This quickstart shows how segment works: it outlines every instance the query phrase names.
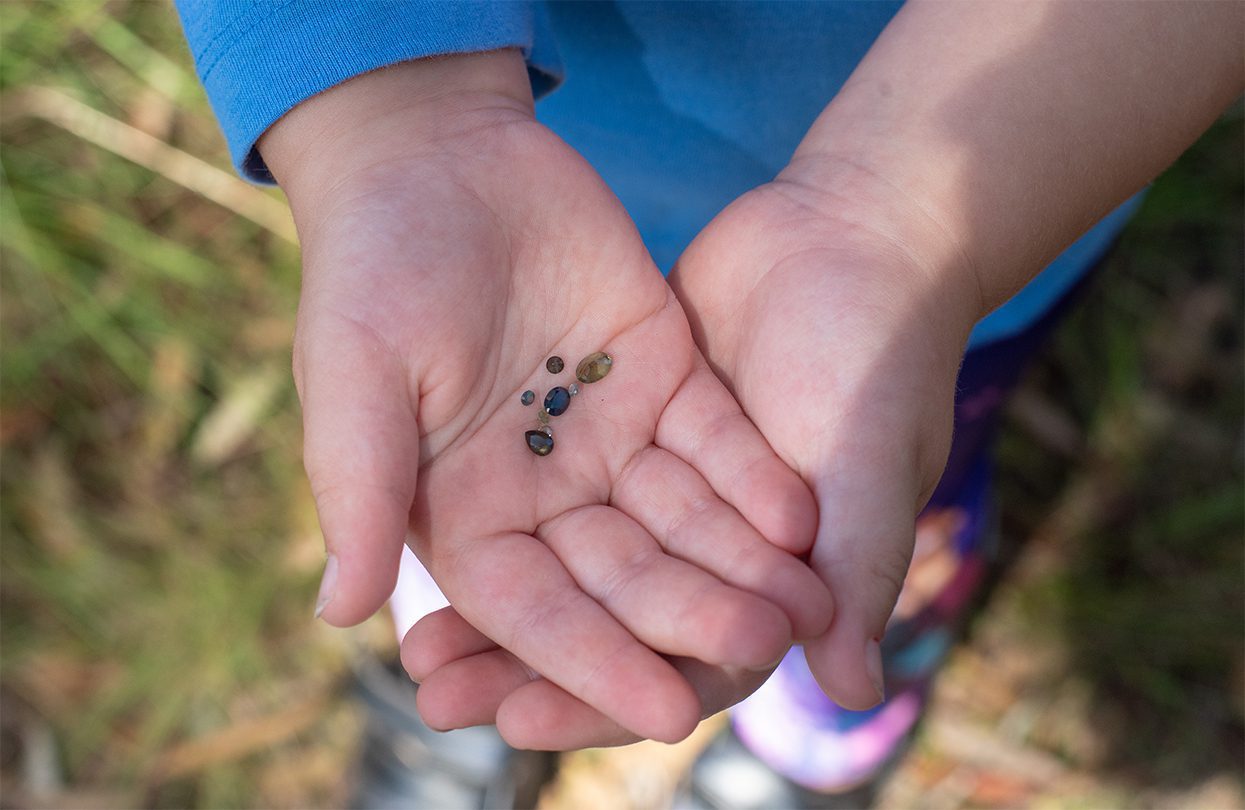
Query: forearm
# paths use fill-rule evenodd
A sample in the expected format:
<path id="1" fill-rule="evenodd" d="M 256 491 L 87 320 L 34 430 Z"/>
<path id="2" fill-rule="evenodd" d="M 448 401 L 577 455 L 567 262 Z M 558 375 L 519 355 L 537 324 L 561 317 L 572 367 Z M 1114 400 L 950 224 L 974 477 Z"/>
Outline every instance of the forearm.
<path id="1" fill-rule="evenodd" d="M 784 177 L 829 192 L 839 206 L 880 206 L 888 236 L 938 272 L 966 276 L 979 294 L 978 317 L 1004 301 L 1093 223 L 1156 176 L 1198 137 L 1242 90 L 1245 7 L 1235 3 L 1115 2 L 935 2 L 911 2 L 890 24 L 843 89 L 812 126 Z"/>

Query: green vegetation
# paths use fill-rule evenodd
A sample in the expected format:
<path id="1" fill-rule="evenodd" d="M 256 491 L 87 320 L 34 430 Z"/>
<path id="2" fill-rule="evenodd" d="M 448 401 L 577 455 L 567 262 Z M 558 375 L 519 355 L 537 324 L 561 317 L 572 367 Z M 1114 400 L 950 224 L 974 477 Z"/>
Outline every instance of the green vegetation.
<path id="1" fill-rule="evenodd" d="M 290 706 L 324 697 L 341 682 L 346 638 L 309 621 L 323 552 L 301 470 L 299 417 L 288 369 L 298 278 L 298 252 L 285 233 L 269 231 L 166 177 L 168 155 L 150 152 L 145 135 L 228 170 L 223 144 L 189 63 L 174 10 L 162 3 L 2 3 L 0 65 L 3 111 L 0 310 L 4 328 L 2 419 L 3 652 L 6 746 L 30 735 L 29 725 L 51 724 L 69 786 L 108 803 L 189 806 L 304 805 L 333 796 L 348 740 L 311 716 L 255 759 L 221 750 L 174 751 L 178 744 L 253 724 L 261 744 L 265 725 Z M 291 791 L 274 773 L 314 759 L 327 738 L 337 746 L 332 768 Z M 251 188 L 234 179 L 238 207 L 283 208 L 280 193 Z M 80 116 L 79 101 L 115 127 L 94 132 L 94 144 L 65 128 Z M 218 181 L 206 167 L 187 179 L 202 186 Z M 117 156 L 145 156 L 145 166 Z"/>
<path id="2" fill-rule="evenodd" d="M 1151 784 L 1192 785 L 1218 771 L 1240 776 L 1245 747 L 1245 366 L 1242 326 L 1245 294 L 1245 124 L 1239 104 L 1156 183 L 1086 301 L 1058 334 L 1053 351 L 1030 378 L 1027 395 L 1044 399 L 1079 438 L 1063 459 L 1033 441 L 1032 420 L 1016 419 L 1003 448 L 1003 504 L 1015 520 L 1010 536 L 1027 538 L 1052 508 L 1080 501 L 1055 538 L 1064 566 L 1031 590 L 1033 627 L 1049 627 L 1056 617 L 1074 674 L 1092 683 L 1095 720 L 1110 749 L 1102 764 Z"/>

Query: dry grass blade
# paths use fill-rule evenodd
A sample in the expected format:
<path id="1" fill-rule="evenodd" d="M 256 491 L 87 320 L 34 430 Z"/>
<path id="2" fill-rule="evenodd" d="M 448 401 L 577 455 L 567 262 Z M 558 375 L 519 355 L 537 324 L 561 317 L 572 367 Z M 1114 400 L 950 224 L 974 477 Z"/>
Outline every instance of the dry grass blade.
<path id="1" fill-rule="evenodd" d="M 259 429 L 262 419 L 280 393 L 289 375 L 282 367 L 264 366 L 234 383 L 201 424 L 192 442 L 190 454 L 193 460 L 213 467 L 228 459 Z"/>
<path id="2" fill-rule="evenodd" d="M 287 206 L 233 175 L 169 145 L 136 128 L 102 113 L 58 90 L 45 87 L 30 87 L 4 99 L 5 118 L 33 116 L 50 122 L 95 145 L 151 170 L 263 227 L 280 237 L 296 245 L 297 237 Z"/>
<path id="3" fill-rule="evenodd" d="M 304 731 L 320 721 L 328 704 L 329 690 L 323 690 L 302 701 L 277 712 L 234 725 L 186 742 L 171 749 L 158 760 L 148 777 L 150 788 L 192 774 L 222 763 L 236 760 L 276 745 Z"/>

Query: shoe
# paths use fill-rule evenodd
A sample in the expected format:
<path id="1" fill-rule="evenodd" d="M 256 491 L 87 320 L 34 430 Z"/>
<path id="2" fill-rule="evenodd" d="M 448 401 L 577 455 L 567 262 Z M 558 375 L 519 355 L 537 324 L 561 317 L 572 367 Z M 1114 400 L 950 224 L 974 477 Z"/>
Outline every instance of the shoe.
<path id="1" fill-rule="evenodd" d="M 416 687 L 397 663 L 387 665 L 371 657 L 355 662 L 354 693 L 366 710 L 363 748 L 354 773 L 355 791 L 351 806 L 371 810 L 477 810 L 484 808 L 535 808 L 540 789 L 550 780 L 556 767 L 556 757 L 548 752 L 519 751 L 508 746 L 491 725 L 443 732 L 433 730 L 422 722 L 415 707 Z"/>
<path id="2" fill-rule="evenodd" d="M 871 806 L 874 802 L 877 782 L 871 782 L 845 792 L 831 794 L 812 791 L 782 775 L 764 763 L 744 745 L 728 726 L 697 759 L 686 783 L 679 792 L 672 806 L 674 810 L 824 810 L 854 810 Z"/>

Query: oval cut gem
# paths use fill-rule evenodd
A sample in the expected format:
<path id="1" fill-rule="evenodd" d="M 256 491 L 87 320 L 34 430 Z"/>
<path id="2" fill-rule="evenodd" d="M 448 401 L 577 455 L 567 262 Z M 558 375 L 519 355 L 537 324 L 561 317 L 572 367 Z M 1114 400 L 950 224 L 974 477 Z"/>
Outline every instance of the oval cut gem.
<path id="1" fill-rule="evenodd" d="M 576 368 L 576 378 L 581 382 L 586 384 L 593 383 L 602 379 L 609 373 L 612 367 L 612 357 L 604 352 L 596 352 L 582 359 Z"/>
<path id="2" fill-rule="evenodd" d="M 521 403 L 525 406 L 531 405 L 534 401 L 535 397 L 535 392 L 531 390 L 527 390 L 522 393 L 521 398 Z"/>
<path id="3" fill-rule="evenodd" d="M 554 445 L 554 441 L 552 436 L 539 430 L 529 430 L 525 432 L 525 438 L 528 449 L 535 454 L 539 456 L 547 456 L 552 452 Z"/>
<path id="4" fill-rule="evenodd" d="M 544 410 L 551 416 L 558 416 L 565 412 L 569 406 L 571 397 L 567 389 L 562 387 L 554 387 L 546 396 L 544 400 Z"/>

